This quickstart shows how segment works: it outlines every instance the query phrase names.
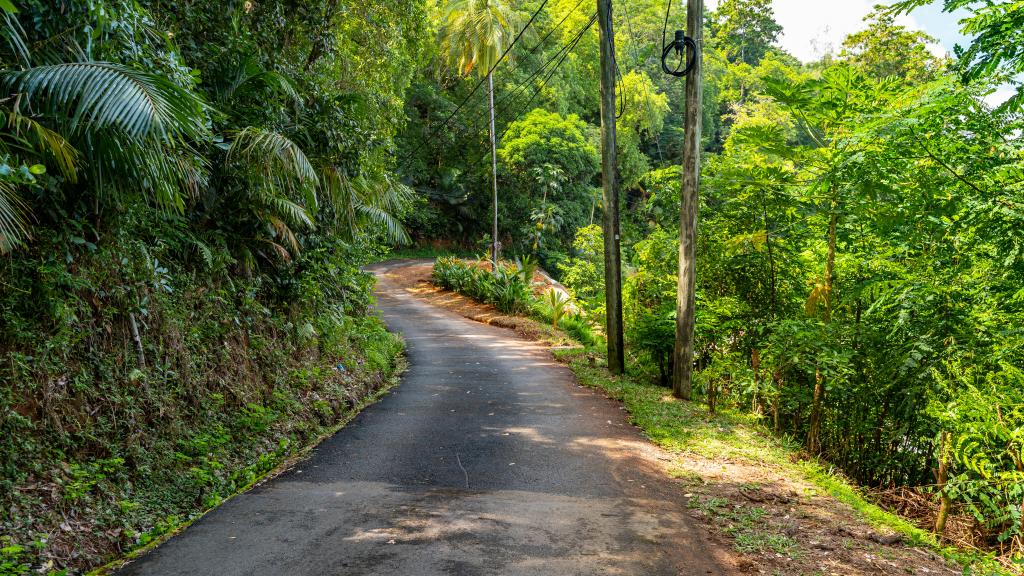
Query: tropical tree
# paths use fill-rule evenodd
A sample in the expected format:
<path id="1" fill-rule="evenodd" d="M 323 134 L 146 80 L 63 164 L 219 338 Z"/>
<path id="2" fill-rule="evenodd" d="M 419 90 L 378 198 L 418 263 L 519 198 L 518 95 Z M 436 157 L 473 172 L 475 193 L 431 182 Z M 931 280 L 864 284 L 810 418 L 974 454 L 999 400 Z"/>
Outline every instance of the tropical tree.
<path id="1" fill-rule="evenodd" d="M 187 198 L 194 198 L 207 179 L 209 165 L 195 152 L 194 143 L 209 138 L 203 99 L 165 76 L 106 62 L 60 62 L 35 66 L 27 50 L 21 56 L 22 69 L 10 69 L 0 74 L 0 84 L 10 96 L 0 107 L 8 121 L 0 133 L 0 151 L 6 156 L 5 167 L 0 173 L 0 253 L 6 252 L 31 238 L 31 207 L 21 196 L 29 189 L 44 194 L 36 177 L 46 173 L 47 164 L 69 185 L 65 193 L 80 197 L 90 195 L 92 210 L 98 213 L 101 206 L 138 190 L 165 210 L 182 214 Z M 10 45 L 25 46 L 20 29 L 10 17 L 3 34 Z M 105 193 L 98 194 L 101 183 Z"/>
<path id="2" fill-rule="evenodd" d="M 895 23 L 895 15 L 889 10 L 877 8 L 863 19 L 870 26 L 866 29 L 850 35 L 843 41 L 843 50 L 840 56 L 868 75 L 877 78 L 895 77 L 907 84 L 917 84 L 934 79 L 941 67 L 941 61 L 929 52 L 928 45 L 936 43 L 935 39 L 920 31 L 912 31 Z"/>
<path id="3" fill-rule="evenodd" d="M 716 40 L 724 44 L 730 61 L 737 62 L 744 62 L 752 66 L 757 65 L 778 38 L 783 29 L 774 18 L 770 0 L 724 0 L 714 14 L 713 35 Z"/>
<path id="4" fill-rule="evenodd" d="M 544 265 L 552 268 L 558 263 L 550 258 L 553 252 L 566 252 L 570 248 L 575 229 L 586 224 L 587 212 L 593 208 L 592 182 L 600 167 L 592 127 L 574 115 L 564 117 L 556 113 L 536 109 L 508 125 L 497 153 L 510 177 L 502 212 L 508 222 L 533 222 L 532 229 L 523 233 L 518 248 L 536 252 Z M 539 239 L 537 224 L 541 225 L 545 234 L 543 246 L 524 246 L 526 239 Z M 540 193 L 541 207 L 536 206 L 538 188 Z"/>
<path id="5" fill-rule="evenodd" d="M 555 194 L 561 190 L 565 175 L 563 169 L 546 162 L 544 165 L 532 168 L 531 172 L 537 185 L 541 187 L 543 194 L 540 207 L 531 214 L 531 219 L 535 221 L 536 233 L 532 248 L 535 253 L 541 246 L 543 232 L 550 228 L 557 228 L 550 223 L 556 217 L 557 209 L 555 205 L 549 205 L 548 200 L 549 193 Z"/>
<path id="6" fill-rule="evenodd" d="M 493 72 L 499 60 L 510 45 L 518 19 L 516 12 L 501 0 L 453 0 L 445 7 L 442 37 L 450 61 L 456 66 L 460 74 L 467 75 L 475 70 L 477 74 L 486 77 L 488 88 L 488 107 L 492 173 L 493 211 L 492 234 L 492 267 L 496 271 L 499 256 L 497 170 Z"/>

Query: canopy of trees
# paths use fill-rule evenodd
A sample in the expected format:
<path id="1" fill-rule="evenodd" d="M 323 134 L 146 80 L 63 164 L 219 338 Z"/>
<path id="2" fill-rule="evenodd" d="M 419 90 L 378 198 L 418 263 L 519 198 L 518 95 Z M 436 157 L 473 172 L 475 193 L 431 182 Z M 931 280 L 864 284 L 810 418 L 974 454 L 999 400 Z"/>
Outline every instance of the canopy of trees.
<path id="1" fill-rule="evenodd" d="M 394 174 L 395 139 L 404 124 L 404 95 L 417 68 L 428 27 L 422 2 L 247 1 L 27 0 L 0 3 L 0 49 L 3 126 L 0 130 L 0 440 L 0 574 L 53 573 L 98 566 L 113 555 L 146 543 L 246 485 L 328 429 L 384 382 L 401 347 L 370 314 L 372 279 L 358 267 L 380 255 L 383 244 L 407 238 L 399 219 L 412 195 Z"/>
<path id="2" fill-rule="evenodd" d="M 371 279 L 358 269 L 396 243 L 415 241 L 481 251 L 499 240 L 506 256 L 537 260 L 570 288 L 582 309 L 572 322 L 602 326 L 604 307 L 599 147 L 599 50 L 593 3 L 579 0 L 371 0 L 343 3 L 332 0 L 0 0 L 0 87 L 0 358 L 0 439 L 0 488 L 0 570 L 22 571 L 61 557 L 59 568 L 90 566 L 159 535 L 247 483 L 359 402 L 389 370 L 399 345 L 369 316 Z M 866 487 L 913 486 L 935 496 L 937 533 L 950 509 L 974 518 L 979 544 L 1009 562 L 1024 556 L 1024 96 L 1024 2 L 943 0 L 944 11 L 967 10 L 960 24 L 971 40 L 944 59 L 933 55 L 928 36 L 900 25 L 899 17 L 929 0 L 905 0 L 871 12 L 862 27 L 816 61 L 802 63 L 776 44 L 782 32 L 767 0 L 723 0 L 704 15 L 703 172 L 697 253 L 696 392 L 712 409 L 747 410 Z M 683 82 L 661 72 L 661 48 L 686 16 L 654 0 L 614 1 L 618 147 L 628 370 L 658 383 L 670 380 L 676 291 Z M 986 98 L 1007 85 L 1017 94 L 995 105 Z"/>

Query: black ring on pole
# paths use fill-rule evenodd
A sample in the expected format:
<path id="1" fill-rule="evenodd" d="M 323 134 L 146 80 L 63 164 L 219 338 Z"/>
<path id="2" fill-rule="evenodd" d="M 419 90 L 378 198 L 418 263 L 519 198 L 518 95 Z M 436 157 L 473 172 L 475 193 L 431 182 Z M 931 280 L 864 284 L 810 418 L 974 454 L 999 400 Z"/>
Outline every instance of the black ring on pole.
<path id="1" fill-rule="evenodd" d="M 678 38 L 681 34 L 677 33 L 677 39 L 665 46 L 661 59 L 662 69 L 664 73 L 677 77 L 682 77 L 688 75 L 692 70 L 696 61 L 696 55 L 697 49 L 695 41 L 691 37 L 683 36 L 681 42 Z M 685 65 L 681 70 L 677 67 L 674 69 L 668 67 L 667 62 L 668 54 L 674 50 L 681 55 L 685 52 Z"/>

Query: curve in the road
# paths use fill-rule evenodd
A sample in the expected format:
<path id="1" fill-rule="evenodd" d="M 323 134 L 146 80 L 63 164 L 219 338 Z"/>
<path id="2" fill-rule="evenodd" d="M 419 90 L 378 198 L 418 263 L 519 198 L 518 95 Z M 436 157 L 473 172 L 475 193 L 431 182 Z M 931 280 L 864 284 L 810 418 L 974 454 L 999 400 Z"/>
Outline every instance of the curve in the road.
<path id="1" fill-rule="evenodd" d="M 383 278 L 378 285 L 378 305 L 389 326 L 407 339 L 410 367 L 399 387 L 317 448 L 312 456 L 281 476 L 224 504 L 172 539 L 121 570 L 121 575 L 270 574 L 305 575 L 625 575 L 728 574 L 687 514 L 681 493 L 657 465 L 652 448 L 627 421 L 619 405 L 577 385 L 568 369 L 555 362 L 542 347 L 519 339 L 509 331 L 476 323 L 413 298 Z M 401 262 L 375 266 L 378 276 Z"/>

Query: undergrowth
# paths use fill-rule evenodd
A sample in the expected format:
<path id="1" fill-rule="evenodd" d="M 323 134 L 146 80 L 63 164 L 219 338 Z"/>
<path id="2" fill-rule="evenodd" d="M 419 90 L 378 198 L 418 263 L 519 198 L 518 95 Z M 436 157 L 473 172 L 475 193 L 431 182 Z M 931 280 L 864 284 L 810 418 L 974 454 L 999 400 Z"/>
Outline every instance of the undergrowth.
<path id="1" fill-rule="evenodd" d="M 502 262 L 497 273 L 492 273 L 482 258 L 476 263 L 451 256 L 436 259 L 431 277 L 436 286 L 459 293 L 479 302 L 492 305 L 503 313 L 529 317 L 563 331 L 582 344 L 592 346 L 597 345 L 601 340 L 594 330 L 591 319 L 585 315 L 567 298 L 558 291 L 549 287 L 539 298 L 535 291 L 534 273 L 538 264 L 527 256 L 514 263 Z"/>

